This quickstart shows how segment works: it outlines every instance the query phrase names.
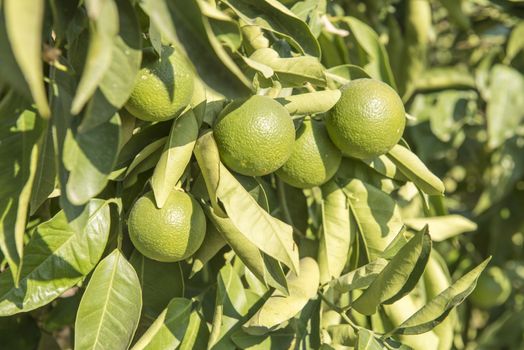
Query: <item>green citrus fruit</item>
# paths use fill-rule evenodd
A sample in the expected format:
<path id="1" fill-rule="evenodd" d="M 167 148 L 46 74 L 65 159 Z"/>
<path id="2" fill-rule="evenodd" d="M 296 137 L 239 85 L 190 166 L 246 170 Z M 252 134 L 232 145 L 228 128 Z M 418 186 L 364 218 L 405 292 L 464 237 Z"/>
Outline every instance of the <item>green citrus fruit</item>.
<path id="1" fill-rule="evenodd" d="M 266 175 L 280 168 L 290 157 L 295 138 L 295 131 L 293 122 L 287 110 L 278 102 L 268 97 L 257 95 L 243 101 L 237 101 L 230 104 L 222 111 L 214 125 L 214 135 L 222 161 L 231 169 L 241 174 L 249 176 L 259 176 Z"/>
<path id="2" fill-rule="evenodd" d="M 135 85 L 130 97 L 125 106 L 128 111 L 136 117 L 142 120 L 149 121 L 163 121 L 171 119 L 179 115 L 182 110 L 190 103 L 194 87 L 194 76 L 190 64 L 180 51 L 171 47 L 163 47 L 160 59 L 148 60 L 144 60 L 143 65 L 138 74 L 135 80 Z"/>
<path id="3" fill-rule="evenodd" d="M 340 151 L 332 142 L 323 123 L 307 118 L 297 131 L 297 135 L 291 156 L 288 160 L 276 173 L 282 180 L 292 186 L 300 188 L 309 188 L 322 185 L 330 179 L 336 172 L 340 164 L 342 156 Z"/>
<path id="4" fill-rule="evenodd" d="M 511 282 L 503 270 L 495 266 L 489 268 L 481 274 L 477 282 L 477 286 L 471 294 L 470 297 L 471 302 L 476 306 L 480 308 L 487 309 L 503 304 L 508 298 L 511 293 Z"/>
<path id="5" fill-rule="evenodd" d="M 382 82 L 371 79 L 358 79 L 350 82 L 341 88 L 342 95 L 337 103 L 328 113 L 326 119 L 326 126 L 331 139 L 344 155 L 361 159 L 371 158 L 388 152 L 400 139 L 403 133 L 405 125 L 405 110 L 401 99 L 394 89 Z"/>
<path id="6" fill-rule="evenodd" d="M 129 235 L 133 244 L 140 253 L 151 259 L 163 262 L 172 262 L 184 260 L 194 254 L 201 245 L 205 235 L 206 227 L 206 220 L 202 209 L 196 200 L 190 195 L 179 190 L 172 190 L 164 206 L 160 209 L 156 207 L 153 192 L 148 192 L 137 200 L 130 212 L 128 222 Z"/>

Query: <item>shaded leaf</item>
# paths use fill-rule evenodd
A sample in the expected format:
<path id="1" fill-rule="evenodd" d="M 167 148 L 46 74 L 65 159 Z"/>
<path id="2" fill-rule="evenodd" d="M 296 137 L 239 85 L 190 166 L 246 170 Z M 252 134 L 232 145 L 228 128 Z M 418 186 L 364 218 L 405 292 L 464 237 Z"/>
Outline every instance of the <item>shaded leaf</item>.
<path id="1" fill-rule="evenodd" d="M 193 256 L 193 262 L 191 271 L 190 278 L 204 267 L 207 262 L 212 258 L 227 244 L 215 227 L 215 225 L 207 225 L 207 231 L 202 244 Z"/>
<path id="2" fill-rule="evenodd" d="M 446 317 L 452 308 L 462 303 L 467 296 L 472 292 L 476 285 L 478 278 L 489 262 L 492 258 L 488 258 L 476 267 L 463 276 L 426 304 L 419 310 L 396 328 L 395 333 L 400 334 L 419 334 L 424 333 L 432 329 Z"/>
<path id="3" fill-rule="evenodd" d="M 266 30 L 271 31 L 285 38 L 292 45 L 301 52 L 313 56 L 320 57 L 320 48 L 318 43 L 307 24 L 299 18 L 284 6 L 278 2 L 273 0 L 227 0 L 223 1 L 230 6 L 242 20 L 251 25 L 257 25 Z"/>
<path id="4" fill-rule="evenodd" d="M 384 269 L 388 262 L 386 259 L 378 258 L 365 265 L 358 268 L 329 282 L 329 286 L 342 293 L 346 293 L 356 289 L 360 289 L 367 288 Z"/>
<path id="5" fill-rule="evenodd" d="M 206 322 L 203 318 L 198 309 L 193 309 L 190 315 L 189 319 L 189 323 L 182 342 L 179 347 L 179 350 L 185 350 L 202 349 L 206 348 L 208 340 L 209 335 L 209 331 L 208 326 Z"/>
<path id="6" fill-rule="evenodd" d="M 75 324 L 75 349 L 127 349 L 131 341 L 139 320 L 142 305 L 140 283 L 135 271 L 117 248 L 112 253 L 102 260 L 93 273 L 79 306 Z"/>
<path id="7" fill-rule="evenodd" d="M 379 341 L 379 340 L 375 338 L 375 336 L 373 332 L 367 329 L 363 328 L 361 328 L 358 332 L 357 344 L 356 345 L 356 350 L 381 350 L 384 348 L 383 347 Z"/>
<path id="8" fill-rule="evenodd" d="M 12 51 L 28 85 L 39 112 L 42 116 L 48 118 L 50 115 L 50 109 L 47 100 L 44 85 L 42 55 L 42 36 L 44 17 L 45 4 L 44 0 L 4 0 L 5 21 L 7 32 L 11 45 Z"/>
<path id="9" fill-rule="evenodd" d="M 0 274 L 0 314 L 4 316 L 22 312 L 26 312 L 47 304 L 77 283 L 95 267 L 101 257 L 108 239 L 110 226 L 109 206 L 103 200 L 91 200 L 85 208 L 83 213 L 87 218 L 87 223 L 82 231 L 78 232 L 69 225 L 62 210 L 50 220 L 39 225 L 26 247 L 20 277 L 20 287 L 16 288 L 8 271 Z"/>
<path id="10" fill-rule="evenodd" d="M 320 280 L 322 284 L 340 276 L 346 264 L 348 258 L 350 245 L 354 239 L 356 234 L 356 229 L 354 221 L 351 217 L 347 198 L 343 191 L 335 181 L 331 181 L 321 187 L 323 196 L 322 207 L 322 227 L 319 245 L 318 257 L 318 261 L 320 273 Z"/>
<path id="11" fill-rule="evenodd" d="M 382 303 L 390 304 L 401 298 L 413 289 L 421 276 L 428 260 L 431 247 L 431 239 L 427 231 L 427 229 L 418 233 L 403 247 L 399 251 L 365 291 L 352 303 L 352 307 L 359 312 L 366 315 L 370 315 L 376 312 L 378 306 Z"/>
<path id="12" fill-rule="evenodd" d="M 189 323 L 192 302 L 190 300 L 182 298 L 173 298 L 165 309 L 160 314 L 150 327 L 137 342 L 132 348 L 132 350 L 153 349 L 176 349 L 181 343 Z"/>
<path id="13" fill-rule="evenodd" d="M 477 224 L 463 216 L 455 214 L 449 215 L 432 217 L 422 218 L 408 218 L 403 221 L 407 226 L 420 231 L 424 226 L 428 225 L 432 240 L 437 242 L 468 232 L 475 231 L 477 228 Z"/>
<path id="14" fill-rule="evenodd" d="M 319 282 L 319 272 L 317 263 L 314 259 L 306 257 L 300 260 L 300 276 L 291 272 L 287 275 L 287 279 L 289 291 L 289 296 L 283 295 L 280 291 L 275 291 L 264 304 L 260 310 L 248 321 L 244 325 L 244 330 L 251 334 L 263 334 L 293 317 L 301 311 L 310 299 L 316 296 Z"/>
<path id="15" fill-rule="evenodd" d="M 37 166 L 37 160 L 39 148 L 38 142 L 45 126 L 41 119 L 22 97 L 18 95 L 10 89 L 0 101 L 0 153 L 0 212 L 0 248 L 10 267 L 10 273 L 17 284 L 19 279 L 20 265 L 23 253 L 23 240 L 32 188 Z"/>
<path id="16" fill-rule="evenodd" d="M 156 204 L 159 208 L 163 207 L 169 194 L 175 186 L 182 176 L 191 158 L 193 150 L 198 134 L 198 125 L 194 114 L 191 109 L 174 121 L 169 136 L 151 179 L 151 186 L 155 195 Z"/>

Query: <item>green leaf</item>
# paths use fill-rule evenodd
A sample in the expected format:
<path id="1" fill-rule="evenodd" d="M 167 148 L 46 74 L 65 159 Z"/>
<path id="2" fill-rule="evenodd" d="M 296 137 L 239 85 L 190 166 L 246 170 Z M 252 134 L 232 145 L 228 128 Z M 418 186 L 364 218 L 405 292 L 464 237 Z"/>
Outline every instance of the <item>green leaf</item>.
<path id="1" fill-rule="evenodd" d="M 507 42 L 506 51 L 506 56 L 503 61 L 508 65 L 517 55 L 520 52 L 524 49 L 524 22 L 519 22 L 512 30 Z"/>
<path id="2" fill-rule="evenodd" d="M 144 332 L 164 309 L 174 297 L 181 297 L 184 293 L 184 278 L 181 267 L 179 263 L 164 263 L 149 259 L 145 257 L 136 250 L 132 254 L 129 261 L 137 273 L 139 279 L 142 292 L 142 315 L 137 332 L 139 336 Z"/>
<path id="3" fill-rule="evenodd" d="M 392 160 L 385 155 L 381 155 L 371 159 L 363 160 L 361 161 L 379 173 L 389 178 L 401 181 L 406 181 L 406 178 Z"/>
<path id="4" fill-rule="evenodd" d="M 208 261 L 212 258 L 227 244 L 218 231 L 214 225 L 209 224 L 207 227 L 208 228 L 202 244 L 193 256 L 193 262 L 191 271 L 190 278 L 203 268 Z"/>
<path id="5" fill-rule="evenodd" d="M 386 154 L 406 177 L 424 192 L 429 195 L 443 195 L 445 190 L 443 182 L 431 172 L 421 160 L 417 156 L 404 146 L 397 144 Z"/>
<path id="6" fill-rule="evenodd" d="M 236 52 L 240 47 L 242 41 L 242 37 L 239 24 L 238 22 L 233 20 L 230 16 L 211 5 L 206 2 L 200 2 L 202 13 L 209 19 L 212 30 L 215 35 L 220 42 L 231 50 L 231 52 Z"/>
<path id="7" fill-rule="evenodd" d="M 150 17 L 150 23 L 154 26 L 172 43 L 176 42 L 176 33 L 173 21 L 172 22 L 170 11 L 170 3 L 165 0 L 140 0 L 139 3 L 144 12 Z"/>
<path id="8" fill-rule="evenodd" d="M 200 137 L 195 148 L 195 154 L 200 168 L 203 174 L 215 214 L 223 217 L 225 213 L 229 219 L 227 225 L 234 225 L 234 230 L 227 229 L 223 231 L 239 232 L 260 250 L 271 257 L 286 265 L 296 272 L 298 268 L 298 250 L 293 240 L 292 227 L 269 214 L 257 202 L 220 161 L 216 144 L 210 132 Z M 213 204 L 215 196 L 219 199 Z M 221 207 L 217 202 L 220 201 Z"/>
<path id="9" fill-rule="evenodd" d="M 182 176 L 191 158 L 193 150 L 198 134 L 198 125 L 193 111 L 190 109 L 174 121 L 170 134 L 151 179 L 151 186 L 155 195 L 156 203 L 159 208 L 163 207 L 171 190 L 173 189 Z"/>
<path id="10" fill-rule="evenodd" d="M 208 345 L 208 349 L 227 349 L 234 347 L 229 335 L 240 326 L 251 306 L 246 295 L 241 279 L 230 264 L 226 264 L 220 270 L 217 280 L 217 288 L 215 306 L 215 310 Z"/>
<path id="11" fill-rule="evenodd" d="M 463 66 L 454 66 L 452 67 L 435 67 L 424 70 L 415 82 L 415 89 L 419 91 L 446 90 L 444 89 L 462 89 L 466 88 L 475 89 L 476 85 L 475 80 L 471 73 Z"/>
<path id="12" fill-rule="evenodd" d="M 79 306 L 75 324 L 75 349 L 81 350 L 86 349 L 128 349 L 139 320 L 142 305 L 140 283 L 135 271 L 119 250 L 115 249 L 112 253 L 102 260 L 93 273 Z"/>
<path id="13" fill-rule="evenodd" d="M 50 109 L 47 100 L 44 85 L 42 55 L 42 43 L 45 2 L 44 0 L 4 0 L 4 7 L 7 33 L 12 50 L 18 64 L 28 85 L 39 112 L 43 117 L 48 118 L 50 115 Z"/>
<path id="14" fill-rule="evenodd" d="M 0 100 L 0 155 L 0 218 L 0 248 L 10 267 L 10 271 L 16 284 L 18 284 L 20 265 L 23 253 L 23 240 L 32 188 L 37 166 L 37 160 L 39 148 L 38 142 L 41 136 L 44 127 L 42 120 L 24 99 L 11 90 Z"/>
<path id="15" fill-rule="evenodd" d="M 351 217 L 347 198 L 343 191 L 335 181 L 331 181 L 322 186 L 322 227 L 319 245 L 318 257 L 318 261 L 320 273 L 320 279 L 321 283 L 327 283 L 333 278 L 339 277 L 345 267 L 349 254 L 349 248 L 357 233 L 354 221 Z"/>
<path id="16" fill-rule="evenodd" d="M 229 218 L 223 218 L 214 213 L 213 209 L 206 206 L 204 208 L 207 216 L 212 222 L 224 239 L 231 247 L 235 253 L 250 271 L 265 285 L 269 285 L 279 290 L 284 294 L 288 294 L 288 289 L 284 274 L 280 265 L 275 259 L 265 254 L 260 250 L 234 226 Z"/>
<path id="17" fill-rule="evenodd" d="M 283 37 L 301 53 L 317 57 L 320 57 L 320 47 L 315 37 L 312 33 L 308 25 L 280 3 L 274 0 L 225 0 L 224 2 L 232 8 L 241 19 L 250 25 L 257 25 L 264 29 Z"/>
<path id="18" fill-rule="evenodd" d="M 90 27 L 89 43 L 84 68 L 71 107 L 71 115 L 79 114 L 81 110 L 89 99 L 94 93 L 110 66 L 113 54 L 113 41 L 118 32 L 118 10 L 115 0 L 102 1 L 92 0 L 86 0 L 86 6 L 90 20 Z"/>
<path id="19" fill-rule="evenodd" d="M 427 225 L 433 241 L 439 242 L 464 233 L 474 231 L 477 229 L 477 224 L 463 216 L 455 214 L 450 215 L 422 218 L 409 218 L 404 220 L 404 223 L 415 230 L 420 230 Z"/>
<path id="20" fill-rule="evenodd" d="M 167 137 L 163 137 L 156 140 L 142 149 L 141 151 L 137 153 L 135 157 L 131 163 L 127 168 L 124 177 L 124 188 L 128 188 L 134 185 L 136 182 L 139 174 L 154 168 L 157 164 L 162 154 L 163 149 L 167 139 Z"/>
<path id="21" fill-rule="evenodd" d="M 290 114 L 308 115 L 327 112 L 337 103 L 341 95 L 340 90 L 323 90 L 325 91 L 320 91 L 302 94 L 294 95 L 277 99 L 288 110 Z"/>
<path id="22" fill-rule="evenodd" d="M 202 2 L 198 0 L 190 0 L 182 2 L 173 2 L 170 7 L 172 19 L 176 29 L 176 34 L 180 42 L 184 47 L 189 58 L 195 66 L 199 76 L 208 86 L 220 93 L 230 98 L 235 98 L 244 97 L 250 94 L 251 90 L 251 84 L 244 74 L 222 46 L 220 42 L 213 32 L 209 19 L 202 14 Z"/>
<path id="23" fill-rule="evenodd" d="M 39 225 L 26 247 L 20 275 L 20 286 L 16 288 L 8 271 L 0 274 L 0 315 L 4 316 L 32 310 L 47 304 L 77 283 L 93 269 L 102 255 L 108 239 L 110 227 L 110 218 L 109 207 L 104 201 L 95 199 L 89 202 L 85 207 L 83 215 L 88 216 L 87 223 L 81 232 L 74 230 L 67 222 L 65 214 L 62 210 L 50 220 Z"/>
<path id="24" fill-rule="evenodd" d="M 248 321 L 244 324 L 244 330 L 251 334 L 262 334 L 266 333 L 275 327 L 297 315 L 304 307 L 310 299 L 314 298 L 317 292 L 319 283 L 319 272 L 317 263 L 314 259 L 306 257 L 300 260 L 300 275 L 297 275 L 292 272 L 288 273 L 287 279 L 289 290 L 289 296 L 283 295 L 280 291 L 275 291 L 264 304 L 260 310 Z"/>
<path id="25" fill-rule="evenodd" d="M 342 293 L 346 293 L 356 289 L 363 289 L 368 287 L 384 269 L 388 262 L 386 259 L 378 258 L 365 265 L 360 267 L 329 282 L 329 286 Z"/>
<path id="26" fill-rule="evenodd" d="M 66 127 L 66 133 L 62 153 L 63 166 L 69 171 L 67 182 L 65 186 L 61 186 L 70 201 L 75 205 L 82 205 L 102 191 L 109 180 L 109 176 L 116 164 L 121 136 L 120 130 L 121 122 L 119 115 L 115 113 L 109 121 L 91 129 L 85 132 L 81 132 L 72 125 L 59 125 L 56 127 Z"/>
<path id="27" fill-rule="evenodd" d="M 106 122 L 123 106 L 128 99 L 135 85 L 135 80 L 139 70 L 142 55 L 141 46 L 141 35 L 138 21 L 133 6 L 127 1 L 117 0 L 118 18 L 119 25 L 118 33 L 114 38 L 111 45 L 111 59 L 110 64 L 100 80 L 92 98 L 87 102 L 82 121 L 79 127 L 80 131 L 85 132 Z"/>
<path id="28" fill-rule="evenodd" d="M 182 342 L 179 347 L 179 350 L 205 349 L 207 345 L 209 335 L 209 331 L 208 326 L 206 322 L 203 318 L 198 309 L 193 309 L 190 315 L 189 319 L 189 323 Z"/>
<path id="29" fill-rule="evenodd" d="M 403 225 L 401 220 L 399 208 L 396 202 L 386 193 L 358 179 L 347 179 L 339 184 L 343 189 L 347 197 L 350 208 L 358 228 L 358 230 L 364 242 L 369 261 L 371 261 L 380 256 L 384 250 L 394 238 L 397 233 L 401 230 Z"/>
<path id="30" fill-rule="evenodd" d="M 30 215 L 33 215 L 54 190 L 55 189 L 56 175 L 55 152 L 53 143 L 52 130 L 52 125 L 48 124 L 47 129 L 43 133 L 42 138 L 39 143 L 39 147 L 36 167 L 36 171 L 30 197 Z"/>
<path id="31" fill-rule="evenodd" d="M 365 315 L 370 315 L 376 312 L 379 305 L 383 303 L 390 304 L 401 298 L 413 289 L 421 276 L 428 260 L 431 249 L 431 239 L 426 229 L 418 233 L 403 247 L 399 251 L 365 291 L 352 303 L 352 307 L 359 312 Z"/>
<path id="32" fill-rule="evenodd" d="M 369 330 L 364 328 L 360 328 L 358 332 L 357 344 L 356 345 L 356 350 L 381 350 L 384 348 L 383 347 L 379 341 L 379 340 L 375 338 L 375 336 L 373 332 Z"/>
<path id="33" fill-rule="evenodd" d="M 486 110 L 486 116 L 488 136 L 488 146 L 492 149 L 499 147 L 506 140 L 514 136 L 517 129 L 524 119 L 524 101 L 521 97 L 521 91 L 524 91 L 524 76 L 518 71 L 512 68 L 498 64 L 494 66 L 490 73 L 489 93 Z"/>
<path id="34" fill-rule="evenodd" d="M 364 78 L 372 78 L 364 69 L 359 66 L 350 64 L 343 64 L 345 65 L 340 65 L 329 68 L 325 73 L 327 77 L 331 80 L 335 82 L 339 85 L 345 85 L 350 81 L 355 79 Z"/>
<path id="35" fill-rule="evenodd" d="M 467 296 L 474 290 L 478 279 L 481 273 L 485 268 L 491 259 L 490 257 L 470 271 L 426 304 L 419 310 L 396 328 L 395 333 L 400 334 L 419 334 L 424 333 L 432 329 L 441 322 L 448 315 L 452 308 L 462 303 Z"/>
<path id="36" fill-rule="evenodd" d="M 349 27 L 355 39 L 367 55 L 367 61 L 362 65 L 365 71 L 372 77 L 385 82 L 396 89 L 396 85 L 389 61 L 389 58 L 386 49 L 379 39 L 378 34 L 369 26 L 355 17 L 344 17 L 343 19 Z"/>
<path id="37" fill-rule="evenodd" d="M 280 58 L 278 52 L 270 48 L 262 48 L 255 51 L 249 58 L 252 60 L 265 65 L 271 68 L 277 76 L 280 83 L 285 87 L 301 87 L 307 82 L 321 87 L 326 86 L 326 79 L 323 67 L 318 58 L 311 56 L 302 56 L 287 58 Z"/>
<path id="38" fill-rule="evenodd" d="M 158 317 L 147 331 L 143 335 L 131 349 L 136 350 L 148 349 L 152 350 L 159 349 L 176 349 L 181 343 L 189 323 L 192 304 L 190 300 L 182 298 L 173 298 L 169 303 L 167 307 Z"/>

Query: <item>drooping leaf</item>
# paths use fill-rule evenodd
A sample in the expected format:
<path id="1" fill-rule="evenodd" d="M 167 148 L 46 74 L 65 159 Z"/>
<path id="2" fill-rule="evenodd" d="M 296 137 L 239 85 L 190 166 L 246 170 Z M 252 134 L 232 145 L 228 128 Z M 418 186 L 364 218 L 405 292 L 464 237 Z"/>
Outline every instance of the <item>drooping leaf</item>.
<path id="1" fill-rule="evenodd" d="M 423 218 L 409 218 L 404 220 L 404 222 L 407 226 L 419 231 L 427 224 L 431 235 L 431 239 L 438 242 L 467 232 L 475 231 L 477 228 L 477 224 L 463 216 L 455 214 L 450 215 Z"/>
<path id="2" fill-rule="evenodd" d="M 197 309 L 193 309 L 190 315 L 189 319 L 189 323 L 184 336 L 182 342 L 179 347 L 179 350 L 185 350 L 202 349 L 206 348 L 208 342 L 209 332 L 207 322 L 203 318 L 199 310 Z"/>
<path id="3" fill-rule="evenodd" d="M 320 239 L 318 257 L 318 261 L 320 273 L 320 279 L 321 283 L 325 283 L 329 281 L 333 278 L 339 277 L 346 264 L 349 253 L 349 248 L 356 235 L 356 229 L 354 220 L 351 216 L 347 198 L 343 191 L 335 181 L 330 181 L 322 187 L 322 194 L 323 198 L 322 205 L 322 229 Z"/>
<path id="4" fill-rule="evenodd" d="M 119 250 L 115 249 L 112 253 L 102 260 L 93 273 L 79 306 L 75 324 L 75 349 L 127 349 L 131 341 L 139 320 L 142 304 L 140 283 L 135 271 Z"/>
<path id="5" fill-rule="evenodd" d="M 443 182 L 431 172 L 417 156 L 405 147 L 397 144 L 387 153 L 388 158 L 390 158 L 405 176 L 424 192 L 429 195 L 443 195 L 445 188 Z"/>
<path id="6" fill-rule="evenodd" d="M 43 77 L 42 46 L 42 36 L 44 17 L 45 1 L 41 0 L 4 0 L 5 21 L 7 32 L 13 53 L 28 85 L 39 112 L 43 117 L 48 118 L 50 115 L 50 109 L 47 101 Z"/>
<path id="7" fill-rule="evenodd" d="M 281 103 L 283 104 L 290 114 L 308 115 L 320 113 L 324 113 L 331 109 L 338 101 L 341 95 L 340 90 L 323 90 L 325 91 L 320 91 L 309 93 L 294 95 L 277 99 Z"/>
<path id="8" fill-rule="evenodd" d="M 62 210 L 50 220 L 39 225 L 26 247 L 20 277 L 20 286 L 16 288 L 8 270 L 0 275 L 0 314 L 4 316 L 22 312 L 26 312 L 47 304 L 77 283 L 93 269 L 102 255 L 108 239 L 110 224 L 109 207 L 104 201 L 95 199 L 86 204 L 83 215 L 87 216 L 87 223 L 82 231 L 78 232 L 69 225 Z"/>
<path id="9" fill-rule="evenodd" d="M 132 348 L 132 350 L 137 350 L 148 349 L 152 350 L 159 349 L 176 349 L 181 343 L 189 323 L 192 302 L 190 300 L 182 298 L 173 298 L 148 329 Z"/>
<path id="10" fill-rule="evenodd" d="M 158 208 L 162 208 L 166 201 L 169 194 L 175 186 L 182 176 L 192 156 L 193 150 L 198 134 L 198 127 L 194 112 L 190 109 L 173 122 L 170 134 L 151 179 L 151 184 L 155 197 Z"/>
<path id="11" fill-rule="evenodd" d="M 257 62 L 265 65 L 271 68 L 277 76 L 280 83 L 285 87 L 298 87 L 302 86 L 307 82 L 321 87 L 326 86 L 326 79 L 324 69 L 317 57 L 309 56 L 302 56 L 287 58 L 280 58 L 278 52 L 270 48 L 263 48 L 255 51 L 249 58 Z"/>
<path id="12" fill-rule="evenodd" d="M 388 262 L 386 259 L 378 258 L 365 265 L 358 268 L 331 281 L 330 280 L 329 286 L 342 293 L 346 293 L 356 289 L 360 289 L 367 288 L 384 269 Z"/>
<path id="13" fill-rule="evenodd" d="M 300 260 L 300 276 L 290 272 L 287 276 L 287 281 L 289 289 L 289 296 L 283 295 L 280 291 L 275 291 L 264 304 L 260 310 L 248 321 L 243 326 L 245 331 L 251 334 L 262 334 L 266 333 L 275 327 L 293 317 L 301 311 L 310 299 L 316 295 L 319 282 L 319 272 L 317 263 L 314 259 L 306 257 Z"/>
<path id="14" fill-rule="evenodd" d="M 118 32 L 118 10 L 115 0 L 102 1 L 88 0 L 86 6 L 90 20 L 90 27 L 89 44 L 84 68 L 73 100 L 70 108 L 72 114 L 78 114 L 89 99 L 94 93 L 110 66 L 113 54 L 112 48 L 114 39 Z"/>
<path id="15" fill-rule="evenodd" d="M 511 33 L 507 42 L 506 52 L 506 56 L 504 60 L 506 64 L 507 63 L 511 62 L 517 55 L 520 52 L 524 49 L 524 23 L 520 22 L 513 28 Z"/>
<path id="16" fill-rule="evenodd" d="M 80 131 L 85 132 L 106 122 L 123 106 L 128 99 L 135 84 L 135 80 L 140 67 L 140 63 L 142 55 L 141 46 L 141 40 L 139 24 L 134 10 L 129 1 L 117 0 L 116 2 L 118 13 L 118 33 L 114 37 L 111 44 L 111 58 L 109 66 L 101 78 L 91 99 L 87 102 L 82 121 L 79 127 Z"/>
<path id="17" fill-rule="evenodd" d="M 346 195 L 359 232 L 365 244 L 368 259 L 371 261 L 378 257 L 389 244 L 401 229 L 402 225 L 399 208 L 395 201 L 386 193 L 358 179 L 348 179 L 340 184 Z"/>
<path id="18" fill-rule="evenodd" d="M 175 25 L 177 38 L 184 47 L 187 54 L 194 65 L 201 79 L 209 86 L 216 91 L 230 98 L 246 97 L 250 92 L 251 86 L 249 81 L 241 70 L 227 53 L 214 33 L 208 18 L 202 15 L 202 4 L 199 0 L 182 1 L 172 2 L 170 6 L 170 11 L 174 25 Z"/>
<path id="19" fill-rule="evenodd" d="M 273 0 L 228 0 L 224 2 L 229 5 L 242 20 L 251 25 L 257 25 L 266 30 L 271 31 L 280 36 L 283 36 L 292 45 L 302 53 L 317 57 L 320 57 L 320 48 L 318 43 L 307 24 L 299 18 L 284 6 L 278 2 Z"/>
<path id="20" fill-rule="evenodd" d="M 48 197 L 52 193 L 55 188 L 56 173 L 55 154 L 52 133 L 52 126 L 48 123 L 47 130 L 43 131 L 42 139 L 40 140 L 37 160 L 36 171 L 30 198 L 30 215 L 33 215 L 40 206 Z"/>
<path id="21" fill-rule="evenodd" d="M 150 18 L 150 23 L 154 26 L 172 43 L 176 42 L 176 34 L 174 24 L 171 18 L 170 9 L 170 5 L 168 1 L 164 0 L 140 0 L 139 3 L 141 7 L 144 11 Z"/>
<path id="22" fill-rule="evenodd" d="M 231 333 L 240 327 L 251 306 L 244 289 L 241 279 L 230 264 L 226 264 L 219 272 L 217 280 L 217 289 L 215 305 L 215 310 L 208 345 L 208 349 L 226 349 L 234 347 L 230 337 Z"/>
<path id="23" fill-rule="evenodd" d="M 378 306 L 382 303 L 390 304 L 401 298 L 413 289 L 421 276 L 428 260 L 431 247 L 431 239 L 426 229 L 418 233 L 403 247 L 399 251 L 379 274 L 367 289 L 352 303 L 352 307 L 359 312 L 366 315 L 370 315 L 376 312 Z"/>
<path id="24" fill-rule="evenodd" d="M 45 126 L 41 119 L 22 97 L 19 96 L 11 89 L 0 100 L 0 153 L 0 217 L 0 249 L 9 264 L 13 279 L 18 283 L 21 261 L 23 253 L 23 240 L 32 188 L 37 166 L 37 160 L 39 148 L 38 142 Z"/>
<path id="25" fill-rule="evenodd" d="M 424 333 L 432 329 L 441 322 L 448 315 L 452 308 L 462 303 L 467 296 L 472 292 L 476 285 L 478 278 L 489 262 L 492 258 L 488 258 L 480 264 L 459 279 L 441 293 L 427 303 L 423 307 L 397 327 L 395 332 L 399 334 L 419 334 Z"/>
<path id="26" fill-rule="evenodd" d="M 193 262 L 190 277 L 191 277 L 203 268 L 205 264 L 219 252 L 227 243 L 217 230 L 214 224 L 208 224 L 206 234 L 203 243 L 193 256 Z"/>

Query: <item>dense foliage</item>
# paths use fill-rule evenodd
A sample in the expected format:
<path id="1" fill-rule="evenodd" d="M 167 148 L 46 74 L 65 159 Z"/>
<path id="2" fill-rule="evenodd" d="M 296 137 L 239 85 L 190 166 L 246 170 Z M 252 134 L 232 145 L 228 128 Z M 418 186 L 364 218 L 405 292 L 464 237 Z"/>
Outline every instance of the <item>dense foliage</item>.
<path id="1" fill-rule="evenodd" d="M 524 342 L 524 217 L 520 214 L 524 203 L 524 8 L 522 0 L 336 0 L 136 0 L 0 0 L 0 338 L 0 349 L 456 349 L 521 349 Z M 359 77 L 384 81 L 402 97 L 408 123 L 402 139 L 384 155 L 365 159 L 343 157 L 334 176 L 320 186 L 301 189 L 289 185 L 273 172 L 259 176 L 241 175 L 225 162 L 212 131 L 228 103 L 261 94 L 292 117 L 296 131 L 323 121 L 340 99 L 340 88 Z M 161 262 L 144 257 L 129 239 L 128 217 L 137 199 L 146 195 L 163 208 L 173 190 L 187 192 L 206 215 L 206 232 L 199 249 L 181 262 Z M 177 66 L 187 66 L 184 72 L 171 73 L 179 81 L 195 75 L 173 103 L 174 119 L 153 122 L 135 118 L 145 101 L 160 107 L 162 95 L 146 86 L 146 99 L 131 94 L 143 75 L 140 70 L 175 50 Z M 271 151 L 263 151 L 259 157 L 271 157 Z"/>

